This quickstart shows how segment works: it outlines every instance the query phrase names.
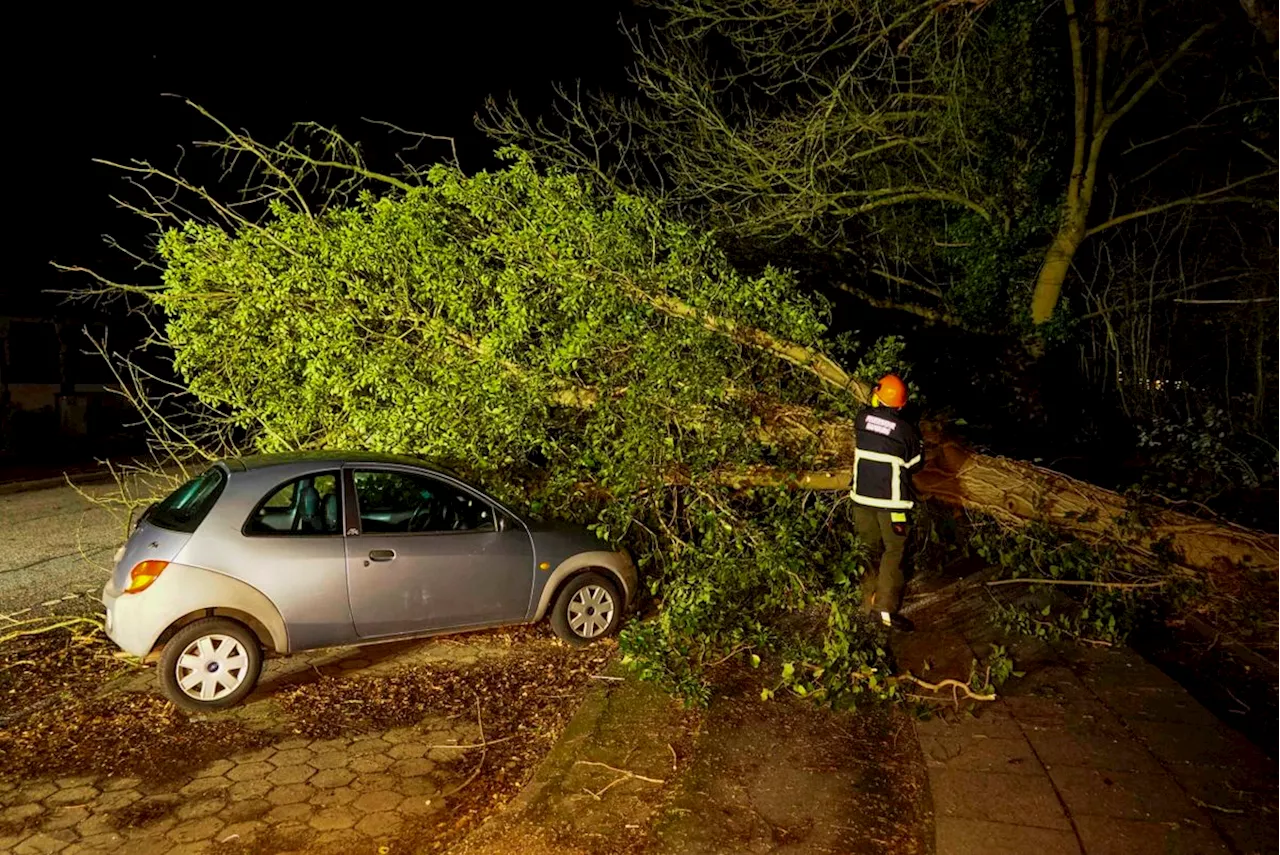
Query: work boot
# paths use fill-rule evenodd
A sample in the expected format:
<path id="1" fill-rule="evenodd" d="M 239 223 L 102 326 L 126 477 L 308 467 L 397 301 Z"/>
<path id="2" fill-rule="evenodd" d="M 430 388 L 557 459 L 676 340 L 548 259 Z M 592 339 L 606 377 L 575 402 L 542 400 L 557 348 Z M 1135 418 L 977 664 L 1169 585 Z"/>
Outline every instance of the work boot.
<path id="1" fill-rule="evenodd" d="M 885 611 L 880 611 L 879 615 L 881 623 L 885 626 L 902 632 L 909 633 L 914 631 L 914 623 L 909 619 L 899 614 Z"/>

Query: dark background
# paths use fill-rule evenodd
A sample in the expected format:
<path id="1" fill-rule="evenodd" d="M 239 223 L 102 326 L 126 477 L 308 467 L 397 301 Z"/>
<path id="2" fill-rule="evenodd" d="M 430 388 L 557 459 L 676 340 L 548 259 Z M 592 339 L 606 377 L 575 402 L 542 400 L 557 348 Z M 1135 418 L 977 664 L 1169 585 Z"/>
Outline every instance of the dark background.
<path id="1" fill-rule="evenodd" d="M 219 133 L 169 92 L 196 101 L 233 127 L 246 128 L 262 140 L 278 140 L 296 120 L 333 126 L 373 151 L 392 144 L 386 129 L 364 124 L 362 117 L 391 122 L 411 130 L 456 137 L 461 165 L 469 172 L 491 165 L 491 145 L 472 125 L 487 96 L 513 93 L 532 109 L 548 102 L 552 82 L 582 79 L 584 86 L 614 88 L 621 83 L 630 49 L 617 24 L 626 2 L 598 1 L 542 4 L 422 4 L 414 9 L 365 3 L 336 15 L 305 11 L 274 17 L 233 5 L 209 4 L 209 15 L 177 19 L 173 13 L 91 19 L 67 8 L 37 13 L 33 23 L 11 28 L 4 63 L 12 99 L 8 106 L 9 186 L 9 264 L 0 280 L 0 314 L 43 314 L 68 310 L 42 291 L 80 287 L 86 279 L 54 271 L 50 260 L 126 277 L 129 265 L 102 245 L 101 235 L 108 234 L 136 247 L 147 230 L 108 198 L 124 189 L 118 173 L 92 160 L 149 159 L 158 166 L 173 166 L 182 144 Z M 447 143 L 428 153 L 448 157 Z"/>

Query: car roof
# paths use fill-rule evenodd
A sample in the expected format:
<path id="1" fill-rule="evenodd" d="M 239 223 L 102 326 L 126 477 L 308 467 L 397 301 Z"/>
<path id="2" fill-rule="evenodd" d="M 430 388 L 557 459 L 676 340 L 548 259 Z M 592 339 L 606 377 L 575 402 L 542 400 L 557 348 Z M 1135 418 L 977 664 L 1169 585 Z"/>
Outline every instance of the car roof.
<path id="1" fill-rule="evenodd" d="M 278 454 L 254 455 L 225 459 L 220 462 L 232 471 L 247 471 L 303 463 L 319 463 L 349 464 L 368 463 L 395 464 L 424 468 L 451 476 L 458 477 L 451 469 L 431 461 L 404 455 L 387 454 L 374 452 L 326 450 L 324 451 L 294 452 Z"/>

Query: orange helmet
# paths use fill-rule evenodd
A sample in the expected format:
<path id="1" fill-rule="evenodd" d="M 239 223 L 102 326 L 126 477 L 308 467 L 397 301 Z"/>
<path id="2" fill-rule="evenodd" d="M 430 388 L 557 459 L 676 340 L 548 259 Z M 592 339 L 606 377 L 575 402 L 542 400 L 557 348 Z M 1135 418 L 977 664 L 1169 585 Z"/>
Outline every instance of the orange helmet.
<path id="1" fill-rule="evenodd" d="M 881 378 L 874 389 L 874 395 L 882 404 L 895 409 L 901 409 L 907 402 L 907 389 L 905 384 L 897 375 L 888 374 Z"/>

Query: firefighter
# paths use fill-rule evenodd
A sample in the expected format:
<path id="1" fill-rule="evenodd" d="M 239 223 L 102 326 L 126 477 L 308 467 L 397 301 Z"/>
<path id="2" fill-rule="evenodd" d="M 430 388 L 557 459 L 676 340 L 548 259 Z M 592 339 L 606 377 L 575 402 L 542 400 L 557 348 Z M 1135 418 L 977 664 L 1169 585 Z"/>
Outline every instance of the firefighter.
<path id="1" fill-rule="evenodd" d="M 903 417 L 902 410 L 907 402 L 907 388 L 897 375 L 887 374 L 875 385 L 870 406 L 862 409 L 856 417 L 856 445 L 851 493 L 855 514 L 855 524 L 858 535 L 869 547 L 873 556 L 880 554 L 878 576 L 868 607 L 884 625 L 908 632 L 914 629 L 912 622 L 898 613 L 904 582 L 902 564 L 909 527 L 909 514 L 913 506 L 911 475 L 922 466 L 923 452 L 921 436 L 916 426 Z M 869 581 L 864 581 L 864 589 L 870 593 Z"/>

